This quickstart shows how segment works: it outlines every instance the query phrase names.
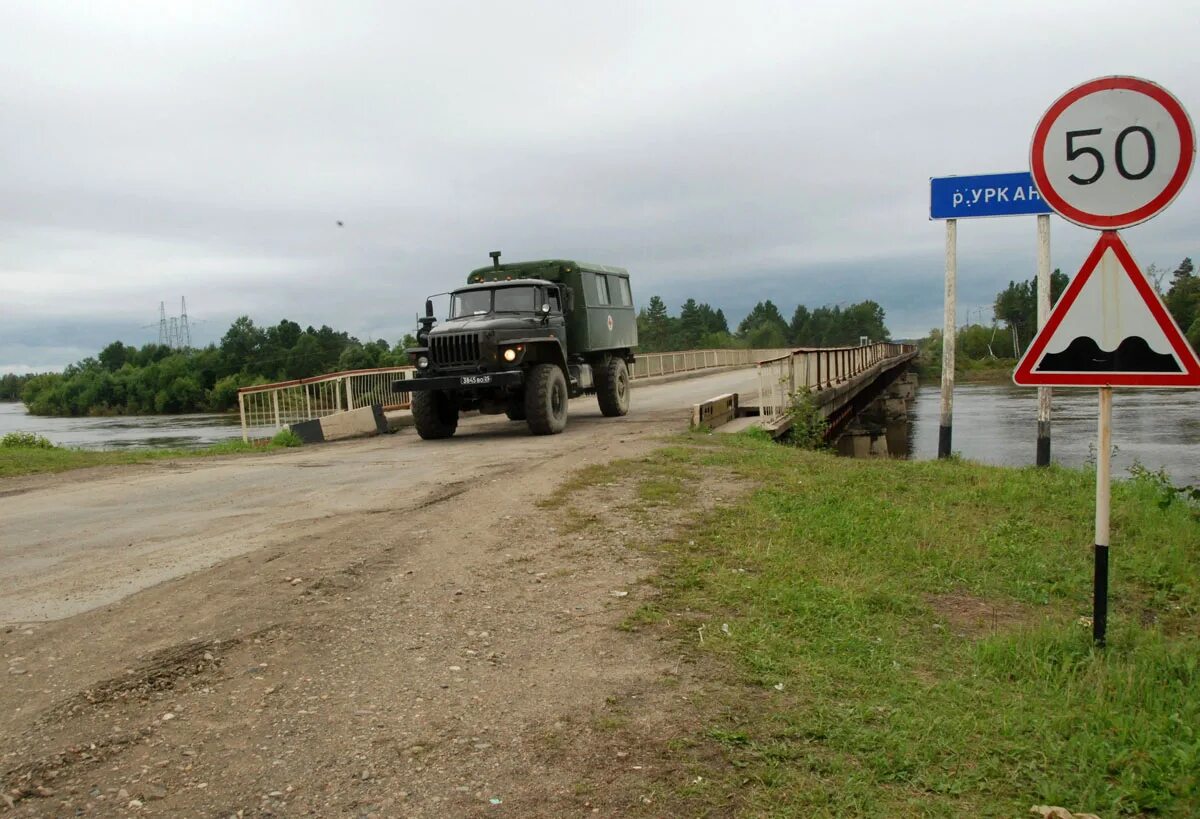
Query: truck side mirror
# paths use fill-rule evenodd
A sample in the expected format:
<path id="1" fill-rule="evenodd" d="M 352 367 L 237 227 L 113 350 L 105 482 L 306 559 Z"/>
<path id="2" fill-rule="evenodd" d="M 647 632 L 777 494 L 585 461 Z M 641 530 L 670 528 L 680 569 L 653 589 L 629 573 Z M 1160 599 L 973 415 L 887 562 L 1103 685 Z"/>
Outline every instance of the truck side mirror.
<path id="1" fill-rule="evenodd" d="M 427 299 L 425 303 L 425 311 L 426 317 L 433 318 L 434 316 L 434 311 L 433 304 L 431 299 Z"/>

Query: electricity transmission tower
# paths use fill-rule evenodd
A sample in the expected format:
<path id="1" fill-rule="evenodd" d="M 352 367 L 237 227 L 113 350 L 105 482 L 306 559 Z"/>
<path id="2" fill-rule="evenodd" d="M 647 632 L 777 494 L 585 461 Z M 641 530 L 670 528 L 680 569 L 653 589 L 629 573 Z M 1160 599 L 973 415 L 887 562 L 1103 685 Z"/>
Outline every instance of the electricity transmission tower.
<path id="1" fill-rule="evenodd" d="M 160 302 L 160 314 L 159 325 L 158 344 L 161 346 L 169 346 L 170 340 L 164 302 Z"/>
<path id="2" fill-rule="evenodd" d="M 178 340 L 180 349 L 191 349 L 192 342 L 187 312 L 186 301 L 186 297 L 181 297 L 181 315 L 179 319 L 179 335 Z"/>
<path id="3" fill-rule="evenodd" d="M 181 314 L 177 317 L 167 317 L 165 309 L 165 302 L 160 302 L 158 329 L 158 344 L 176 350 L 183 350 L 190 349 L 192 345 L 191 324 L 188 317 L 185 297 L 181 297 Z"/>

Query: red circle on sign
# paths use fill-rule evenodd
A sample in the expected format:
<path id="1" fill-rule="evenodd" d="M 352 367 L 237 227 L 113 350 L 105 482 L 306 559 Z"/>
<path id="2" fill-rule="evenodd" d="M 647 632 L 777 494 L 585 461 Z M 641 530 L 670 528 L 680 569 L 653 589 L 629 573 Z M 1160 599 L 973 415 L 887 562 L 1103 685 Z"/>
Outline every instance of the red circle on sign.
<path id="1" fill-rule="evenodd" d="M 607 319 L 607 326 L 609 331 L 612 331 L 614 326 L 614 321 L 612 316 L 608 314 Z"/>
<path id="2" fill-rule="evenodd" d="M 1049 206 L 1065 218 L 1083 226 L 1106 230 L 1128 227 L 1147 220 L 1168 206 L 1182 189 L 1191 171 L 1195 150 L 1195 137 L 1190 119 L 1180 103 L 1162 87 L 1143 79 L 1125 76 L 1114 76 L 1096 79 L 1073 88 L 1053 103 L 1038 122 L 1031 146 L 1030 161 L 1032 176 L 1040 194 Z M 1094 214 L 1072 206 L 1052 187 L 1046 170 L 1044 155 L 1046 141 L 1058 117 L 1075 102 L 1093 93 L 1109 90 L 1129 90 L 1146 95 L 1161 105 L 1169 114 L 1179 133 L 1180 147 L 1178 164 L 1164 189 L 1146 204 L 1122 214 Z"/>

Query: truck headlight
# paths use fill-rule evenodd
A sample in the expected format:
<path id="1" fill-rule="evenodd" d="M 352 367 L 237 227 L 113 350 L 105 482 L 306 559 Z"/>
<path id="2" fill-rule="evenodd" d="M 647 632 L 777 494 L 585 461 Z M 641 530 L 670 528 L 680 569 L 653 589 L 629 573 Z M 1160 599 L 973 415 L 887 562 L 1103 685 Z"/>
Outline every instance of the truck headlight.
<path id="1" fill-rule="evenodd" d="M 517 357 L 517 349 L 509 347 L 505 349 L 502 354 L 505 361 L 510 363 L 515 361 Z"/>
<path id="2" fill-rule="evenodd" d="M 429 364 L 429 361 L 428 357 L 424 355 L 419 355 L 416 362 L 416 367 L 423 370 L 428 368 Z"/>

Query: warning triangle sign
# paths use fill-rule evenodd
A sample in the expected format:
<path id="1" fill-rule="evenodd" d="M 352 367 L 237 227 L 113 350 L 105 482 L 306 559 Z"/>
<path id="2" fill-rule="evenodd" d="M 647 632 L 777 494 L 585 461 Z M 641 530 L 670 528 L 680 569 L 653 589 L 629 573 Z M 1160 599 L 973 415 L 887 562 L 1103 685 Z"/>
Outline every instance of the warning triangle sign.
<path id="1" fill-rule="evenodd" d="M 1019 362 L 1012 379 L 1020 386 L 1081 386 L 1200 387 L 1200 362 L 1157 294 L 1153 290 L 1117 232 L 1105 231 Z"/>

